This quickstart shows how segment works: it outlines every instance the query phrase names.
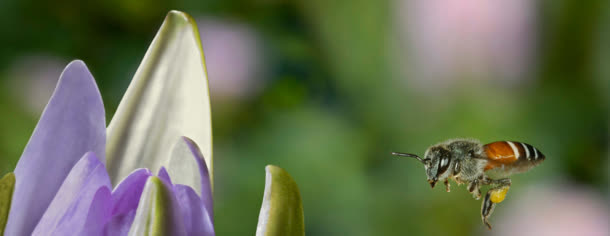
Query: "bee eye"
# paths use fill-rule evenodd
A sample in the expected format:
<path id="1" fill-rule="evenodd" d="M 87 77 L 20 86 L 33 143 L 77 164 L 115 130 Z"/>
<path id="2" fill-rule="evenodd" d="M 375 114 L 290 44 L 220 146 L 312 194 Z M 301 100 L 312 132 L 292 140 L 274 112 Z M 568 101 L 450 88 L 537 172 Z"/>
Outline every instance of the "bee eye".
<path id="1" fill-rule="evenodd" d="M 471 150 L 468 152 L 468 156 L 470 157 L 474 157 L 474 152 L 475 151 Z"/>

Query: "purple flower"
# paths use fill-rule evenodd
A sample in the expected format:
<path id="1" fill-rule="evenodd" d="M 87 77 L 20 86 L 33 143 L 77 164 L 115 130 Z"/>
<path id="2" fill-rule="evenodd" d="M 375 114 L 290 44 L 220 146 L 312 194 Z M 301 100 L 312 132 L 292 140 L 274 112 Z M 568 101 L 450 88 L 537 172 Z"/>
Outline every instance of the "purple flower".
<path id="1" fill-rule="evenodd" d="M 83 61 L 73 61 L 62 72 L 56 88 L 39 121 L 14 171 L 0 180 L 0 233 L 6 235 L 214 235 L 212 193 L 212 144 L 210 106 L 206 74 L 199 36 L 193 20 L 184 13 L 172 11 L 168 15 L 143 60 L 107 129 L 102 99 L 94 79 Z M 269 167 L 262 212 L 267 212 L 260 218 L 259 227 L 265 235 L 303 232 L 302 207 L 296 184 L 282 168 Z M 292 218 L 284 219 L 284 214 L 290 214 Z"/>
<path id="2" fill-rule="evenodd" d="M 10 211 L 3 217 L 7 223 L 3 231 L 8 235 L 128 235 L 145 235 L 159 233 L 165 235 L 214 235 L 211 184 L 208 166 L 211 167 L 211 128 L 207 82 L 203 65 L 203 52 L 192 48 L 200 48 L 198 35 L 188 23 L 190 18 L 183 13 L 172 12 L 168 16 L 145 57 L 107 131 L 102 98 L 92 75 L 82 61 L 74 61 L 67 66 L 61 75 L 56 88 L 14 172 L 14 189 L 10 201 Z M 204 145 L 200 150 L 194 139 Z M 180 69 L 180 73 L 171 73 L 173 68 Z M 149 116 L 162 110 L 166 113 Z M 159 171 L 156 177 L 150 170 Z M 202 153 L 207 153 L 207 164 Z M 114 189 L 111 180 L 117 185 Z M 105 162 L 110 168 L 107 172 Z"/>
<path id="3" fill-rule="evenodd" d="M 200 150 L 193 140 L 178 136 L 170 159 L 183 161 L 187 157 L 197 164 L 197 176 L 200 180 L 201 186 L 190 186 L 172 183 L 170 176 L 164 167 L 160 169 L 158 176 L 154 176 L 148 169 L 135 169 L 113 189 L 104 164 L 106 139 L 105 116 L 100 94 L 93 78 L 82 61 L 74 61 L 67 66 L 60 78 L 57 87 L 15 169 L 15 186 L 5 231 L 6 235 L 67 235 L 71 234 L 88 235 L 117 235 L 153 231 L 174 235 L 214 235 L 212 220 L 212 202 L 208 169 Z M 155 224 L 156 217 L 161 216 L 167 222 Z"/>

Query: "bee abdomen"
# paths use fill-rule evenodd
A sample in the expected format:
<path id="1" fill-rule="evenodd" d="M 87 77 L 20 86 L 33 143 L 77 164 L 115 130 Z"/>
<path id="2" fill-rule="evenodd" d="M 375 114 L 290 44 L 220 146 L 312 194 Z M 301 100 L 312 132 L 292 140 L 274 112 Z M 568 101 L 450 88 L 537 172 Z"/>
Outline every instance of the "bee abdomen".
<path id="1" fill-rule="evenodd" d="M 520 157 L 520 159 L 525 159 L 529 161 L 535 161 L 535 162 L 544 160 L 546 158 L 545 157 L 539 150 L 532 146 L 528 144 L 520 142 L 511 142 L 521 147 L 519 148 L 518 146 L 518 150 Z M 506 141 L 509 142 L 511 141 Z"/>
<path id="2" fill-rule="evenodd" d="M 486 154 L 489 159 L 507 164 L 518 162 L 529 162 L 538 163 L 544 160 L 545 156 L 536 148 L 528 144 L 520 142 L 510 141 L 500 141 L 491 143 L 485 145 L 484 148 Z"/>

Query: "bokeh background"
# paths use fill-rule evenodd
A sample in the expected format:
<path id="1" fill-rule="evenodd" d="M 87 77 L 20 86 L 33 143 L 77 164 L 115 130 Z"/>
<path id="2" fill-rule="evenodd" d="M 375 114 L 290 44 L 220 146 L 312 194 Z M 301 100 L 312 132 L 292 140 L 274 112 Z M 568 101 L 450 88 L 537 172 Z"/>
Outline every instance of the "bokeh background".
<path id="1" fill-rule="evenodd" d="M 304 203 L 307 235 L 609 235 L 608 161 L 610 69 L 610 2 L 602 0 L 495 1 L 477 0 L 378 0 L 327 1 L 319 0 L 199 0 L 157 1 L 112 0 L 96 2 L 69 0 L 53 1 L 1 0 L 0 9 L 0 172 L 12 171 L 64 66 L 73 59 L 84 59 L 100 86 L 109 121 L 142 57 L 169 9 L 177 9 L 191 14 L 198 22 L 208 67 L 212 98 L 215 162 L 215 206 L 216 230 L 219 235 L 253 235 L 263 195 L 265 164 L 275 164 L 287 169 L 298 183 Z M 547 155 L 547 161 L 530 172 L 515 176 L 507 200 L 499 205 L 491 220 L 495 230 L 489 231 L 480 223 L 480 201 L 473 200 L 464 187 L 454 184 L 450 194 L 442 188 L 429 189 L 422 166 L 415 161 L 390 156 L 391 150 L 422 154 L 429 145 L 454 137 L 474 137 L 485 143 L 500 140 L 524 141 L 533 145 Z"/>

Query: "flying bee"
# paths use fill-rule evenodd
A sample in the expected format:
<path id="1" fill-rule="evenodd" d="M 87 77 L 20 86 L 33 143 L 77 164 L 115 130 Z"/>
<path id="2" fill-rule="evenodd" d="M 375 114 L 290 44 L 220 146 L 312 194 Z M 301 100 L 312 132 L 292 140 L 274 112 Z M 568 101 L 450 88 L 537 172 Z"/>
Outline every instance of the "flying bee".
<path id="1" fill-rule="evenodd" d="M 478 200 L 481 196 L 480 187 L 486 185 L 491 186 L 482 202 L 481 215 L 483 223 L 491 230 L 491 225 L 488 220 L 492 213 L 496 204 L 502 202 L 511 184 L 509 177 L 513 174 L 525 172 L 544 161 L 545 157 L 538 149 L 526 143 L 510 141 L 502 141 L 494 142 L 483 145 L 480 141 L 472 139 L 452 139 L 432 146 L 427 149 L 423 159 L 415 154 L 392 152 L 392 155 L 415 158 L 424 164 L 428 181 L 433 189 L 438 181 L 444 182 L 448 193 L 450 189 L 449 178 L 460 184 L 467 184 L 467 190 Z"/>

